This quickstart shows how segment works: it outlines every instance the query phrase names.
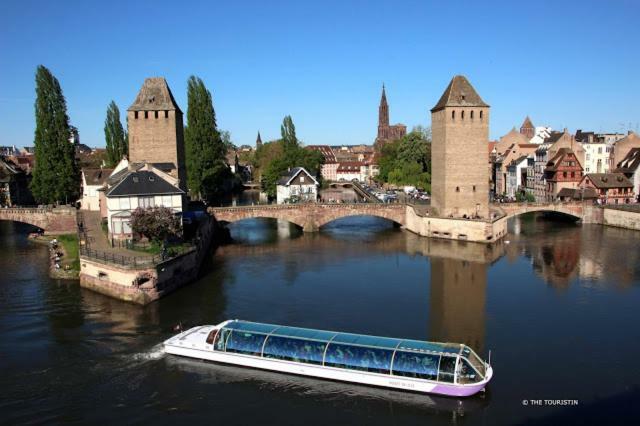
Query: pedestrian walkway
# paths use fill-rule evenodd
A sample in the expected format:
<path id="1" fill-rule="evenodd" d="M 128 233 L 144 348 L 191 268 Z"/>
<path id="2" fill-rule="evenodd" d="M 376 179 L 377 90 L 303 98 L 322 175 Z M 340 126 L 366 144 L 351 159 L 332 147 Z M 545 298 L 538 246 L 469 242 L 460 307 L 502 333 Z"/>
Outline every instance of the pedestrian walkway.
<path id="1" fill-rule="evenodd" d="M 116 254 L 123 256 L 137 257 L 140 258 L 153 256 L 152 254 L 140 251 L 132 250 L 121 247 L 112 247 L 108 240 L 107 236 L 102 228 L 102 222 L 100 212 L 96 211 L 86 211 L 81 211 L 83 220 L 83 224 L 86 236 L 86 243 L 91 249 L 101 252 Z"/>

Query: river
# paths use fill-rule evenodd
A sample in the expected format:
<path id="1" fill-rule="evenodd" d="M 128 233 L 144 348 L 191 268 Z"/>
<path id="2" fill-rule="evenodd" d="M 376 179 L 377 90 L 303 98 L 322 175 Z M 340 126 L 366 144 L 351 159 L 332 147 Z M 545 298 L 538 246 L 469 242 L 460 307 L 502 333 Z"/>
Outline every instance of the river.
<path id="1" fill-rule="evenodd" d="M 373 217 L 346 218 L 330 224 L 319 234 L 305 234 L 288 223 L 257 219 L 231 224 L 231 233 L 236 242 L 213 251 L 207 271 L 199 281 L 147 307 L 132 306 L 80 288 L 77 282 L 51 280 L 47 275 L 47 248 L 27 241 L 28 225 L 0 221 L 0 422 L 8 424 L 75 423 L 89 424 L 142 423 L 165 424 L 355 424 L 565 424 L 589 421 L 613 424 L 629 420 L 640 394 L 640 329 L 637 322 L 640 305 L 640 232 L 554 220 L 535 214 L 512 219 L 505 242 L 491 246 L 423 239 Z M 171 335 L 173 325 L 213 324 L 231 318 L 405 338 L 466 342 L 484 357 L 490 352 L 495 375 L 485 394 L 462 400 L 421 395 L 318 380 L 186 360 L 164 355 L 160 343 Z"/>

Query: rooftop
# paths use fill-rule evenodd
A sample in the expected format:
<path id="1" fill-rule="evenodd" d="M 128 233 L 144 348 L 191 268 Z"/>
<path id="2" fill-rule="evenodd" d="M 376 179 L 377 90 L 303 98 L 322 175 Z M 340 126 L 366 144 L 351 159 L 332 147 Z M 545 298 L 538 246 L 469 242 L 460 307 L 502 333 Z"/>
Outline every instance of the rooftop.
<path id="1" fill-rule="evenodd" d="M 171 184 L 154 172 L 145 170 L 131 170 L 125 169 L 126 174 L 119 183 L 116 184 L 107 191 L 106 196 L 110 197 L 136 195 L 164 195 L 183 194 L 182 190 Z"/>
<path id="2" fill-rule="evenodd" d="M 490 106 L 483 101 L 465 76 L 459 75 L 455 75 L 445 90 L 439 101 L 437 103 L 431 110 L 433 112 L 443 109 L 446 107 L 488 107 Z"/>
<path id="3" fill-rule="evenodd" d="M 166 81 L 163 77 L 152 77 L 146 79 L 133 104 L 129 107 L 128 111 L 149 111 L 172 110 L 180 111 L 181 112 L 172 94 Z"/>
<path id="4" fill-rule="evenodd" d="M 617 188 L 633 188 L 633 183 L 622 173 L 615 173 L 591 173 L 586 175 L 584 179 L 586 180 L 590 180 L 593 185 L 598 189 Z"/>

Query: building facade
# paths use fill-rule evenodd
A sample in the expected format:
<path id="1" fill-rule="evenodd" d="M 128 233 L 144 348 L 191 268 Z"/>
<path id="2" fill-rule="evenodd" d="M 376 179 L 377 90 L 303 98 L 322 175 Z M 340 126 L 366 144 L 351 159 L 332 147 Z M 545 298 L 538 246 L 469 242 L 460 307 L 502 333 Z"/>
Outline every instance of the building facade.
<path id="1" fill-rule="evenodd" d="M 390 125 L 389 112 L 389 108 L 384 85 L 383 84 L 381 98 L 379 106 L 379 111 L 378 130 L 375 145 L 378 146 L 387 142 L 399 139 L 406 135 L 406 126 L 403 124 Z"/>
<path id="2" fill-rule="evenodd" d="M 582 146 L 585 152 L 584 167 L 584 173 L 606 173 L 609 171 L 610 161 L 610 146 L 603 142 L 583 142 Z"/>
<path id="3" fill-rule="evenodd" d="M 317 202 L 319 182 L 304 168 L 300 167 L 293 168 L 280 178 L 276 187 L 277 203 L 282 204 L 290 202 Z"/>
<path id="4" fill-rule="evenodd" d="M 622 173 L 591 173 L 584 176 L 579 185 L 580 190 L 590 188 L 595 189 L 600 204 L 627 204 L 635 202 L 635 194 L 633 190 L 633 183 Z"/>
<path id="5" fill-rule="evenodd" d="M 640 201 L 640 148 L 632 148 L 619 164 L 618 162 L 615 172 L 622 173 L 633 183 L 633 190 L 637 201 Z"/>
<path id="6" fill-rule="evenodd" d="M 101 168 L 97 169 L 87 168 L 83 168 L 81 172 L 82 187 L 81 210 L 97 211 L 101 211 L 100 198 L 100 191 L 104 186 L 108 177 L 110 176 L 114 169 L 105 169 Z"/>
<path id="7" fill-rule="evenodd" d="M 547 201 L 552 201 L 556 200 L 560 191 L 565 188 L 576 189 L 582 179 L 583 173 L 583 169 L 575 153 L 571 150 L 567 148 L 561 148 L 549 161 L 545 169 L 545 178 L 547 185 Z"/>
<path id="8" fill-rule="evenodd" d="M 431 204 L 437 214 L 443 217 L 482 218 L 489 218 L 489 172 L 487 167 L 488 157 L 487 146 L 489 139 L 489 105 L 483 101 L 465 77 L 460 75 L 454 77 L 435 106 L 431 109 L 432 125 L 432 193 Z"/>
<path id="9" fill-rule="evenodd" d="M 174 98 L 165 79 L 160 76 L 146 79 L 133 104 L 129 107 L 127 117 L 129 141 L 129 162 L 134 163 L 150 163 L 177 178 L 180 189 L 186 192 L 185 150 L 183 131 L 183 115 Z"/>

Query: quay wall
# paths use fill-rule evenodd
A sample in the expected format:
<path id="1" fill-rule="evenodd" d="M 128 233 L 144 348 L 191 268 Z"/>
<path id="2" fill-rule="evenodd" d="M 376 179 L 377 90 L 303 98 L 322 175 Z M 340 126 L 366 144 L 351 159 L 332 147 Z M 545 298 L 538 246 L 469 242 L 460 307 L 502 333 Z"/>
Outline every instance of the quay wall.
<path id="1" fill-rule="evenodd" d="M 630 211 L 611 208 L 602 209 L 603 218 L 601 223 L 605 225 L 640 231 L 640 211 Z"/>
<path id="2" fill-rule="evenodd" d="M 424 237 L 486 243 L 492 243 L 502 238 L 507 232 L 507 216 L 491 221 L 452 218 L 444 218 L 418 214 L 413 206 L 407 204 L 406 209 L 405 228 L 410 231 Z"/>
<path id="3" fill-rule="evenodd" d="M 142 265 L 138 264 L 131 265 L 124 262 L 117 263 L 112 261 L 81 255 L 80 262 L 81 269 L 79 278 L 81 286 L 117 299 L 138 304 L 145 305 L 154 301 L 197 279 L 202 265 L 214 240 L 224 238 L 224 234 L 213 218 L 208 218 L 200 225 L 194 249 L 172 258 L 155 264 Z"/>

